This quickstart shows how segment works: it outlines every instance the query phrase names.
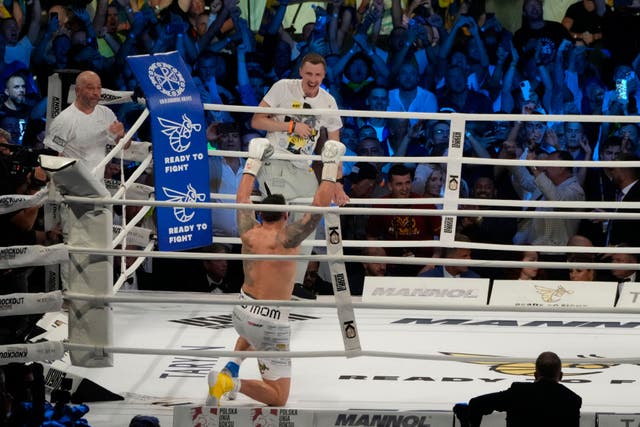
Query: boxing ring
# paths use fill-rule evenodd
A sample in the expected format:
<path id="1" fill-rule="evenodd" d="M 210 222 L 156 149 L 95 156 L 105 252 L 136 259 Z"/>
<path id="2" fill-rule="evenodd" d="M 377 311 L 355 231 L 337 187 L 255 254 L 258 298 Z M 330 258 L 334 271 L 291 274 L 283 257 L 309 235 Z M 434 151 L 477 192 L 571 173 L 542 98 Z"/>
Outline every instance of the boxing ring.
<path id="1" fill-rule="evenodd" d="M 293 360 L 292 387 L 287 409 L 296 409 L 300 415 L 295 425 L 368 425 L 355 422 L 338 424 L 337 419 L 353 413 L 359 414 L 357 419 L 382 413 L 392 414 L 404 412 L 430 420 L 417 425 L 452 425 L 452 403 L 467 400 L 477 394 L 507 388 L 511 382 L 532 379 L 533 358 L 542 351 L 553 348 L 564 360 L 565 384 L 583 397 L 583 425 L 594 425 L 595 413 L 614 412 L 627 414 L 637 412 L 640 369 L 635 360 L 628 364 L 598 362 L 602 358 L 632 358 L 640 332 L 640 324 L 629 328 L 621 325 L 638 324 L 636 314 L 597 313 L 550 313 L 397 309 L 355 309 L 363 349 L 373 352 L 414 354 L 415 359 L 368 356 L 343 358 L 342 340 L 336 324 L 335 307 L 314 307 L 319 303 L 330 304 L 332 298 L 327 296 L 315 303 L 299 303 L 292 311 L 292 352 L 309 354 L 331 352 L 337 356 L 297 358 Z M 200 300 L 201 304 L 163 303 L 150 304 L 146 302 L 114 304 L 115 324 L 114 347 L 189 350 L 191 355 L 155 355 L 115 354 L 113 368 L 83 368 L 73 366 L 63 360 L 52 363 L 53 369 L 87 379 L 124 398 L 124 402 L 91 403 L 88 417 L 92 425 L 105 425 L 117 415 L 124 423 L 138 412 L 159 416 L 163 425 L 172 425 L 173 412 L 188 413 L 203 402 L 206 391 L 206 376 L 209 370 L 223 366 L 226 358 L 204 354 L 232 351 L 236 335 L 230 323 L 230 306 L 209 304 L 222 301 L 235 302 L 234 296 L 175 295 L 128 291 L 123 296 L 151 300 L 159 296 L 175 301 L 188 296 Z M 234 425 L 245 425 L 241 413 L 261 406 L 240 394 L 237 401 L 222 400 L 221 408 L 240 410 Z M 260 378 L 255 359 L 247 359 L 242 365 L 241 377 Z M 310 414 L 317 418 L 316 424 L 302 421 Z M 499 414 L 489 419 L 503 424 L 504 416 Z M 521 359 L 523 363 L 509 363 L 510 358 Z M 610 322 L 608 327 L 595 325 L 599 322 Z"/>
<path id="2" fill-rule="evenodd" d="M 450 426 L 454 421 L 452 406 L 476 395 L 506 389 L 511 382 L 532 380 L 534 359 L 541 351 L 552 350 L 563 359 L 564 382 L 583 398 L 581 426 L 601 426 L 640 423 L 640 359 L 637 348 L 640 332 L 638 289 L 632 287 L 622 305 L 614 306 L 611 285 L 603 295 L 561 284 L 582 300 L 568 304 L 522 304 L 512 298 L 499 302 L 489 300 L 489 283 L 479 285 L 479 296 L 472 304 L 464 301 L 421 299 L 418 291 L 400 295 L 376 295 L 371 283 L 362 299 L 354 296 L 345 303 L 328 296 L 315 301 L 290 301 L 279 305 L 291 305 L 293 370 L 291 394 L 286 408 L 267 408 L 241 395 L 236 401 L 223 400 L 220 408 L 203 408 L 208 370 L 221 368 L 233 352 L 236 335 L 230 323 L 231 306 L 238 300 L 234 297 L 197 294 L 119 291 L 126 279 L 149 257 L 175 257 L 205 259 L 271 259 L 275 256 L 165 252 L 154 251 L 154 233 L 138 225 L 152 207 L 253 209 L 232 203 L 171 202 L 154 200 L 154 190 L 135 182 L 151 163 L 151 143 L 135 141 L 129 150 L 122 149 L 148 115 L 147 110 L 96 170 L 115 158 L 140 161 L 136 173 L 109 190 L 80 171 L 90 185 L 72 185 L 73 179 L 56 174 L 70 165 L 63 160 L 49 168 L 53 183 L 38 196 L 22 198 L 17 207 L 43 202 L 74 206 L 108 216 L 111 205 L 144 206 L 140 212 L 119 227 L 107 228 L 89 223 L 81 236 L 54 247 L 32 248 L 38 255 L 21 263 L 2 258 L 3 266 L 77 264 L 79 260 L 96 259 L 110 268 L 113 259 L 122 272 L 115 278 L 91 276 L 92 270 L 76 273 L 88 282 L 83 287 L 69 288 L 35 296 L 16 295 L 7 297 L 5 313 L 47 313 L 38 323 L 46 332 L 27 345 L 0 349 L 1 361 L 45 361 L 48 388 L 55 389 L 64 377 L 72 380 L 74 390 L 96 398 L 87 417 L 91 426 L 124 425 L 136 414 L 158 415 L 163 426 L 206 425 L 356 426 Z M 411 199 L 398 201 L 398 208 L 386 209 L 384 214 L 442 215 L 443 232 L 439 241 L 342 241 L 342 247 L 399 246 L 465 247 L 517 251 L 596 253 L 635 253 L 637 248 L 510 246 L 455 242 L 451 227 L 459 216 L 499 216 L 577 218 L 639 218 L 636 212 L 584 212 L 598 207 L 611 208 L 611 202 L 563 202 L 461 199 L 459 189 L 447 184 L 444 199 Z M 568 162 L 482 159 L 462 157 L 461 140 L 467 121 L 534 121 L 540 116 L 395 113 L 341 110 L 340 115 L 448 120 L 451 124 L 450 156 L 437 158 L 344 157 L 346 161 L 447 163 L 447 181 L 459 175 L 462 163 L 479 164 L 558 166 Z M 640 269 L 638 264 L 569 263 L 373 257 L 336 255 L 330 254 L 291 257 L 339 263 L 350 261 L 507 267 Z M 344 215 L 375 214 L 375 205 L 391 203 L 393 199 L 353 199 L 352 204 L 367 203 L 372 208 L 314 208 L 304 204 L 287 206 L 286 210 Z M 360 346 L 348 349 L 335 308 L 345 305 L 353 310 Z M 602 116 L 545 116 L 549 120 L 637 122 L 637 118 Z M 254 351 L 242 365 L 241 378 L 259 378 L 255 355 Z M 206 104 L 207 109 L 253 113 L 257 108 Z M 622 162 L 573 161 L 571 166 L 619 166 Z M 482 425 L 504 425 L 504 413 L 486 417 Z M 442 210 L 412 209 L 409 204 L 442 203 Z M 538 206 L 574 209 L 556 212 L 521 209 Z M 208 155 L 241 157 L 247 153 L 215 151 Z M 393 282 L 397 286 L 415 286 L 405 278 Z M 130 242 L 144 250 L 118 249 Z M 260 205 L 263 210 L 283 210 L 282 206 Z M 263 112 L 286 113 L 292 110 L 269 108 Z M 239 243 L 239 239 L 213 238 L 224 243 Z M 461 205 L 479 205 L 479 210 L 462 210 Z M 328 246 L 327 241 L 315 240 L 305 244 Z M 616 205 L 622 209 L 636 207 L 628 202 Z M 230 195 L 215 194 L 216 198 L 232 200 Z M 124 257 L 138 258 L 128 266 Z M 308 114 L 323 114 L 323 110 L 308 110 Z M 430 286 L 430 279 L 424 279 L 419 286 Z M 511 209 L 491 210 L 492 205 Z"/>

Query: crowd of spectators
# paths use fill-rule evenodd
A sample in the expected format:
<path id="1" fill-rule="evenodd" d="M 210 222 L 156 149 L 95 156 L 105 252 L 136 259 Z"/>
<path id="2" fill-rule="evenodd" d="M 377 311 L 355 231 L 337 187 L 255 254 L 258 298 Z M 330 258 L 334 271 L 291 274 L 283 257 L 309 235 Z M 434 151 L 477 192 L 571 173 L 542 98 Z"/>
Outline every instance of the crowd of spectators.
<path id="1" fill-rule="evenodd" d="M 545 114 L 637 115 L 640 102 L 640 37 L 634 37 L 640 22 L 640 2 L 629 0 L 579 0 L 568 7 L 561 22 L 543 20 L 543 0 L 523 0 L 521 24 L 511 33 L 486 6 L 484 0 L 389 0 L 366 0 L 356 5 L 352 0 L 333 0 L 313 6 L 314 16 L 298 33 L 282 25 L 288 6 L 309 8 L 309 4 L 287 1 L 267 2 L 259 29 L 253 32 L 235 0 L 63 0 L 5 1 L 0 24 L 0 85 L 4 85 L 0 122 L 5 141 L 31 148 L 42 148 L 45 135 L 48 77 L 55 72 L 73 75 L 90 69 L 99 75 L 103 87 L 115 90 L 137 90 L 136 81 L 124 58 L 130 55 L 178 51 L 191 71 L 204 103 L 258 105 L 268 89 L 278 80 L 297 77 L 300 58 L 311 51 L 322 54 L 328 63 L 324 85 L 341 109 L 412 112 L 513 113 L 539 116 L 539 121 L 468 121 L 464 136 L 464 156 L 507 159 L 634 160 L 640 153 L 639 127 L 634 123 L 546 122 Z M 601 168 L 503 167 L 463 165 L 460 197 L 487 199 L 583 201 L 617 201 L 622 193 L 631 197 L 638 173 L 632 168 Z M 458 231 L 473 242 L 565 246 L 572 236 L 583 235 L 595 245 L 638 245 L 636 234 L 625 232 L 634 224 L 570 219 L 483 217 L 458 218 Z M 451 121 L 344 116 L 340 137 L 350 153 L 360 156 L 447 156 L 451 127 Z M 440 163 L 344 163 L 345 191 L 353 198 L 388 197 L 392 206 L 395 198 L 442 198 L 447 165 Z M 440 216 L 342 216 L 345 236 L 360 239 L 437 240 L 440 230 Z M 207 138 L 212 148 L 243 151 L 251 138 L 263 135 L 252 127 L 250 114 L 206 111 Z M 210 157 L 211 191 L 220 194 L 235 194 L 245 160 L 234 157 Z M 213 210 L 215 236 L 238 237 L 234 210 Z M 448 256 L 438 248 L 386 248 L 382 252 L 400 256 Z M 129 129 L 141 108 L 126 105 L 113 107 L 117 120 Z M 158 277 L 169 286 L 186 282 L 178 275 L 187 269 L 160 266 Z M 388 265 L 384 269 L 388 275 L 415 275 L 426 268 Z M 506 257 L 501 251 L 472 251 L 472 258 Z M 565 254 L 541 253 L 535 259 L 565 260 Z M 477 272 L 496 279 L 506 273 L 486 268 Z M 143 125 L 134 138 L 149 141 L 149 128 Z M 232 285 L 220 288 L 236 292 L 242 277 L 228 281 Z M 242 276 L 238 263 L 232 262 L 228 270 Z M 438 209 L 443 205 L 433 202 L 419 207 Z M 386 34 L 381 30 L 390 19 L 392 30 Z M 208 277 L 209 286 L 223 279 Z M 214 251 L 240 251 L 237 246 Z M 555 275 L 547 270 L 533 276 Z"/>

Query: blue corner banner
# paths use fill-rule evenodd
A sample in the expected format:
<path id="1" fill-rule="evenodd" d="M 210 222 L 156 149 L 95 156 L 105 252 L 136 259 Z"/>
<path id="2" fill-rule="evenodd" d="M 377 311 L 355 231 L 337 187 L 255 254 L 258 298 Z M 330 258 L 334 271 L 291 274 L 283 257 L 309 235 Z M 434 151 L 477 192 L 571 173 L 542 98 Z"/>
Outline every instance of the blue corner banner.
<path id="1" fill-rule="evenodd" d="M 199 92 L 192 80 L 187 67 L 177 52 L 163 54 L 132 56 L 127 59 L 145 95 L 150 114 L 154 165 L 155 195 L 156 200 L 178 202 L 209 202 L 210 198 L 207 145 L 204 112 Z M 199 209 L 183 207 L 170 208 L 162 207 L 157 209 L 158 242 L 160 251 L 173 251 L 201 247 L 212 243 L 211 212 L 209 208 Z"/>

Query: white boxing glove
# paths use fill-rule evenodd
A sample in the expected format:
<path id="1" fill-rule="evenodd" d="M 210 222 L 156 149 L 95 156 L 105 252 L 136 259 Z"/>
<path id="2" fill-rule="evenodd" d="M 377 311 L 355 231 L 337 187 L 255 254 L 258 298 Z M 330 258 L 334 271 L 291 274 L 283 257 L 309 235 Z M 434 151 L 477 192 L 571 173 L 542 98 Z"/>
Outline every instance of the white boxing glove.
<path id="1" fill-rule="evenodd" d="M 274 150 L 268 139 L 264 138 L 254 138 L 249 142 L 248 153 L 248 157 L 243 170 L 243 173 L 248 173 L 256 176 L 262 164 L 262 161 L 269 158 L 273 155 Z"/>
<path id="2" fill-rule="evenodd" d="M 322 180 L 336 182 L 337 174 L 341 159 L 346 151 L 345 145 L 338 141 L 332 140 L 327 140 L 324 144 L 321 154 L 321 158 L 323 163 L 322 176 Z"/>

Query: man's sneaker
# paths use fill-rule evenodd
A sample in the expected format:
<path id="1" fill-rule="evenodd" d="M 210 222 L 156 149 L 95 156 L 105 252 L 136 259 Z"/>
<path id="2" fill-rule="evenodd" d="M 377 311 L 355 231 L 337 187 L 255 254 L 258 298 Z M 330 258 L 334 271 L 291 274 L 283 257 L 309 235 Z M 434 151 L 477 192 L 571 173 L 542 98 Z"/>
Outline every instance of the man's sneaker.
<path id="1" fill-rule="evenodd" d="M 213 370 L 208 373 L 208 380 L 209 390 L 205 405 L 208 406 L 219 406 L 221 398 L 224 394 L 234 390 L 235 386 L 234 379 L 225 372 L 218 372 Z"/>

